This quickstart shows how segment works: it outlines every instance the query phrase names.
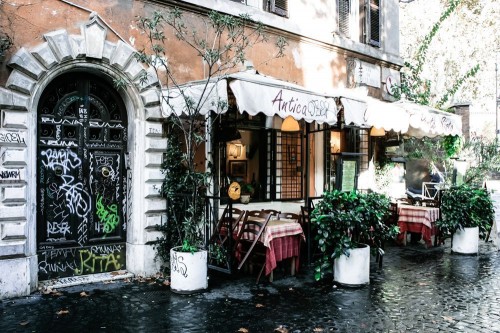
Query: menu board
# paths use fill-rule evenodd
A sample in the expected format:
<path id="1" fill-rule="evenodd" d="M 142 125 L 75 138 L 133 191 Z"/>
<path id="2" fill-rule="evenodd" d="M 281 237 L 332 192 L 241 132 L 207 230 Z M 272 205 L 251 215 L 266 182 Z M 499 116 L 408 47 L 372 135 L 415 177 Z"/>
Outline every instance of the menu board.
<path id="1" fill-rule="evenodd" d="M 356 166 L 357 164 L 355 160 L 344 160 L 342 164 L 342 168 L 341 191 L 348 191 L 348 192 L 353 190 L 356 189 Z"/>

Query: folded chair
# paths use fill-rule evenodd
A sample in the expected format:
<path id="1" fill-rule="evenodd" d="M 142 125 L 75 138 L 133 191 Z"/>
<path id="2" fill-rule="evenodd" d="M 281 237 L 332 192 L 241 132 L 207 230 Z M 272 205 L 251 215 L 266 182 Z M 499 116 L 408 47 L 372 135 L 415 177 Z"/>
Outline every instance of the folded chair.
<path id="1" fill-rule="evenodd" d="M 239 223 L 242 219 L 244 215 L 245 211 L 235 208 L 229 209 L 229 206 L 226 206 L 221 217 L 217 223 L 212 233 L 210 240 L 210 244 L 215 242 L 220 244 L 224 244 L 227 240 L 230 233 L 236 231 Z"/>
<path id="2" fill-rule="evenodd" d="M 266 259 L 266 248 L 260 240 L 262 234 L 270 219 L 271 214 L 260 211 L 247 211 L 244 217 L 235 242 L 235 251 L 237 251 L 242 259 L 241 259 L 237 268 L 240 270 L 250 257 L 254 259 L 259 256 L 262 260 L 262 266 L 257 278 L 257 284 L 265 267 Z"/>

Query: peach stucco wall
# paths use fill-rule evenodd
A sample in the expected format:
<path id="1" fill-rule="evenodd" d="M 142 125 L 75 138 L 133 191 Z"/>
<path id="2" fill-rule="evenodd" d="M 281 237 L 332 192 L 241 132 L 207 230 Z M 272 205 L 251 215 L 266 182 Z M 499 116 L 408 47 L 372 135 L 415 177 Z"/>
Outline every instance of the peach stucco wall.
<path id="1" fill-rule="evenodd" d="M 65 29 L 71 34 L 79 34 L 81 25 L 88 21 L 89 13 L 86 9 L 95 11 L 117 34 L 108 29 L 108 40 L 115 42 L 121 38 L 126 42 L 139 50 L 144 48 L 145 39 L 136 23 L 137 16 L 144 16 L 165 6 L 149 2 L 125 0 L 110 0 L 94 1 L 74 0 L 70 3 L 58 0 L 31 1 L 25 0 L 13 0 L 8 2 L 0 2 L 0 30 L 10 35 L 14 40 L 15 45 L 7 52 L 7 60 L 21 47 L 31 48 L 43 42 L 43 34 L 60 29 Z M 276 50 L 272 44 L 275 36 L 271 35 L 269 43 L 258 45 L 248 51 L 247 57 L 261 74 L 273 76 L 283 80 L 296 83 L 321 92 L 327 92 L 335 87 L 344 87 L 346 82 L 345 57 L 324 44 L 302 39 L 295 35 L 285 35 L 289 44 L 284 58 L 270 60 Z M 170 33 L 166 33 L 167 55 L 180 81 L 189 81 L 203 78 L 203 68 L 200 58 Z M 4 86 L 10 71 L 6 66 L 7 61 L 0 63 L 0 86 Z M 201 18 L 195 14 L 187 14 L 185 19 L 200 27 Z"/>

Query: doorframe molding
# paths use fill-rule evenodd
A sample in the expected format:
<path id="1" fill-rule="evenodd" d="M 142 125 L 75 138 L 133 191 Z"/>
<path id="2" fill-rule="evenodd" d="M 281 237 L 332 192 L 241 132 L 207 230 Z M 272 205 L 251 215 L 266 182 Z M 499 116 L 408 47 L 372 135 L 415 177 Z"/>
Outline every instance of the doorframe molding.
<path id="1" fill-rule="evenodd" d="M 0 271 L 14 271 L 0 287 L 0 298 L 27 295 L 38 287 L 38 262 L 36 252 L 36 196 L 37 106 L 42 93 L 50 82 L 62 73 L 84 70 L 92 73 L 110 82 L 120 79 L 126 82 L 125 88 L 117 90 L 126 107 L 128 124 L 127 148 L 132 182 L 128 184 L 129 188 L 127 216 L 127 270 L 138 275 L 151 275 L 158 271 L 153 247 L 146 244 L 160 236 L 153 226 L 161 223 L 164 217 L 165 205 L 156 188 L 161 185 L 163 177 L 160 170 L 163 152 L 167 145 L 162 130 L 158 79 L 152 70 L 144 68 L 134 57 L 136 50 L 131 46 L 121 41 L 114 43 L 106 39 L 107 29 L 97 16 L 91 16 L 90 20 L 81 26 L 81 35 L 69 35 L 66 30 L 57 30 L 44 35 L 45 42 L 29 50 L 23 47 L 16 52 L 7 64 L 12 70 L 7 80 L 5 88 L 0 87 L 0 106 L 4 115 L 0 130 L 2 134 L 18 139 L 0 143 L 0 147 L 13 161 L 13 166 L 18 166 L 19 177 L 10 181 L 8 185 L 20 190 L 2 194 L 5 202 L 11 195 L 16 198 L 5 210 L 0 200 L 0 227 L 8 225 L 0 239 Z M 144 73 L 149 74 L 147 83 L 138 79 Z"/>

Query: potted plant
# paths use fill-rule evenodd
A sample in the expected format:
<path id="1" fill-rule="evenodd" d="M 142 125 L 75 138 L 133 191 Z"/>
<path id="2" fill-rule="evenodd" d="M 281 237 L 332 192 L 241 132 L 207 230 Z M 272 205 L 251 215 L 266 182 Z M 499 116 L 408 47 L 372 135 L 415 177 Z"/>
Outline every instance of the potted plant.
<path id="1" fill-rule="evenodd" d="M 250 183 L 243 182 L 240 184 L 241 188 L 241 192 L 240 201 L 245 204 L 249 203 L 251 197 L 254 193 L 255 190 L 253 185 Z"/>
<path id="2" fill-rule="evenodd" d="M 208 218 L 205 214 L 207 205 L 206 195 L 210 185 L 211 190 L 217 188 L 217 177 L 212 177 L 207 170 L 213 166 L 205 157 L 203 146 L 208 151 L 207 138 L 217 136 L 215 129 L 218 115 L 228 110 L 227 96 L 220 91 L 224 85 L 228 74 L 237 70 L 237 66 L 246 62 L 245 53 L 255 45 L 270 40 L 264 33 L 263 26 L 245 14 L 234 16 L 212 11 L 205 16 L 192 13 L 185 15 L 179 8 L 173 7 L 163 11 L 155 11 L 148 17 L 140 17 L 137 23 L 147 42 L 136 56 L 138 61 L 149 67 L 139 75 L 139 81 L 146 86 L 159 81 L 158 91 L 161 113 L 165 120 L 168 143 L 165 162 L 163 166 L 165 177 L 161 191 L 167 202 L 167 222 L 158 228 L 164 233 L 155 243 L 159 256 L 170 265 L 170 289 L 184 294 L 207 289 L 207 247 L 203 234 Z M 190 63 L 185 66 L 194 66 L 188 73 L 175 71 L 171 61 L 177 57 L 168 55 L 173 37 L 189 50 L 202 58 L 198 64 Z M 203 80 L 194 88 L 189 83 L 185 83 L 192 73 L 203 73 Z M 276 58 L 283 56 L 283 51 L 287 43 L 283 38 L 278 36 L 275 44 L 278 52 Z M 124 86 L 124 81 L 118 80 L 114 83 L 119 88 Z M 195 256 L 199 256 L 200 260 L 189 265 Z"/>
<path id="3" fill-rule="evenodd" d="M 441 218 L 435 223 L 443 235 L 452 235 L 452 252 L 466 254 L 478 254 L 479 238 L 484 238 L 491 227 L 494 217 L 494 211 L 491 197 L 487 190 L 483 188 L 478 188 L 467 184 L 463 184 L 459 186 L 454 186 L 444 191 L 441 200 Z"/>
<path id="4" fill-rule="evenodd" d="M 369 264 L 370 252 L 383 254 L 382 248 L 385 241 L 396 237 L 399 231 L 398 226 L 389 226 L 385 223 L 390 214 L 390 201 L 385 195 L 377 193 L 342 192 L 335 190 L 324 194 L 323 198 L 316 206 L 311 215 L 311 221 L 313 226 L 317 231 L 316 239 L 322 256 L 316 263 L 315 270 L 315 279 L 320 280 L 333 270 L 334 280 L 340 284 L 352 286 L 369 284 Z"/>

